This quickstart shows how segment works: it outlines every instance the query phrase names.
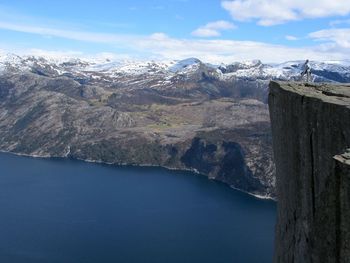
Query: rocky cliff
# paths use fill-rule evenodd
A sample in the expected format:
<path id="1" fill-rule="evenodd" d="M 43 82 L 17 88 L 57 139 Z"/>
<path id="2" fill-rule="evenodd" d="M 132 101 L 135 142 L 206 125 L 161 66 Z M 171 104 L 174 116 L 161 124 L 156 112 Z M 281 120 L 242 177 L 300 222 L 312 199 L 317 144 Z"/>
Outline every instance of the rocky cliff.
<path id="1" fill-rule="evenodd" d="M 298 83 L 276 82 L 270 82 L 269 105 L 272 128 L 274 157 L 276 165 L 278 209 L 278 219 L 276 230 L 275 262 L 301 262 L 349 262 L 350 256 L 350 235 L 350 165 L 349 154 L 346 149 L 350 147 L 350 85 L 338 85 L 324 84 L 314 85 Z"/>

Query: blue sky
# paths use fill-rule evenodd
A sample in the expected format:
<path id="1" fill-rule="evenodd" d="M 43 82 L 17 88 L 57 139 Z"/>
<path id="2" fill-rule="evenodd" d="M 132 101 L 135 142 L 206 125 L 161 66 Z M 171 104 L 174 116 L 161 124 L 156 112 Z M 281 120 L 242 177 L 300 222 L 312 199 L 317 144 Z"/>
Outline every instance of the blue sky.
<path id="1" fill-rule="evenodd" d="M 122 0 L 114 1 L 110 0 L 88 1 L 76 0 L 47 1 L 40 0 L 32 1 L 20 0 L 0 1 L 0 32 L 1 36 L 0 49 L 4 52 L 39 55 L 106 56 L 117 58 L 152 59 L 180 59 L 188 57 L 197 57 L 208 62 L 226 62 L 256 59 L 262 59 L 265 63 L 308 58 L 318 60 L 349 59 L 350 49 L 350 0 L 225 0 Z"/>

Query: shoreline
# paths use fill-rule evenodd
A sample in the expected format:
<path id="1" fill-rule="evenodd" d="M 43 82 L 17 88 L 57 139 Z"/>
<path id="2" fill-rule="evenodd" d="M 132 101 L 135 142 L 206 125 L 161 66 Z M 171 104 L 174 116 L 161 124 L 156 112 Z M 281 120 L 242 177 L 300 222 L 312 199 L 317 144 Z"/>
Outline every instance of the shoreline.
<path id="1" fill-rule="evenodd" d="M 147 167 L 162 168 L 173 171 L 176 171 L 191 172 L 197 175 L 200 175 L 205 177 L 209 180 L 214 180 L 218 182 L 220 182 L 230 187 L 231 189 L 247 194 L 260 200 L 270 200 L 275 202 L 278 201 L 274 198 L 269 196 L 265 196 L 248 192 L 228 184 L 215 179 L 216 178 L 211 178 L 204 174 L 201 174 L 197 169 L 179 168 L 170 167 L 158 165 L 150 164 L 141 164 L 119 163 L 111 163 L 98 160 L 85 159 L 69 157 L 69 155 L 61 156 L 44 155 L 28 154 L 12 152 L 10 151 L 0 150 L 0 153 L 12 154 L 13 155 L 25 157 L 35 158 L 50 159 L 50 158 L 69 159 L 76 160 L 85 162 L 90 163 L 102 164 L 119 166 L 142 167 Z"/>
<path id="2" fill-rule="evenodd" d="M 261 200 L 270 200 L 276 202 L 277 202 L 277 199 L 269 196 L 256 194 L 251 193 L 235 187 L 231 185 L 229 185 L 229 187 L 237 191 L 239 191 L 243 193 L 247 194 Z"/>

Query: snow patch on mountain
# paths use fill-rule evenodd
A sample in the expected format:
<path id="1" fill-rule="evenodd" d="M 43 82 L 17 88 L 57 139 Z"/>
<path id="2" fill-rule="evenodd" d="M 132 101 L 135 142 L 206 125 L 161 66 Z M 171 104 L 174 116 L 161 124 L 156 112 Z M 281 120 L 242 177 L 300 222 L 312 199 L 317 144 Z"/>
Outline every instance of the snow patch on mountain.
<path id="1" fill-rule="evenodd" d="M 272 79 L 285 80 L 299 80 L 304 61 L 292 61 L 276 64 L 263 64 L 260 60 L 256 60 L 217 65 L 207 64 L 196 58 L 190 58 L 182 60 L 164 61 L 145 61 L 121 60 L 115 60 L 106 58 L 100 59 L 61 57 L 62 58 L 52 57 L 20 56 L 13 54 L 7 54 L 0 51 L 0 70 L 19 71 L 30 71 L 39 74 L 51 76 L 58 76 L 60 75 L 82 77 L 86 79 L 104 79 L 108 78 L 111 80 L 121 76 L 138 76 L 143 75 L 148 79 L 157 76 L 165 81 L 170 81 L 173 77 L 180 76 L 189 76 L 193 73 L 199 72 L 198 77 L 202 74 L 227 81 L 235 79 L 260 80 L 267 81 Z M 315 61 L 310 61 L 311 69 L 315 81 L 350 82 L 350 60 L 343 61 L 325 61 L 321 62 Z"/>
<path id="2" fill-rule="evenodd" d="M 170 68 L 169 66 L 169 71 L 174 73 L 178 72 L 182 72 L 194 70 L 200 67 L 201 62 L 199 59 L 195 58 L 189 58 L 187 59 L 178 61 L 173 65 Z"/>

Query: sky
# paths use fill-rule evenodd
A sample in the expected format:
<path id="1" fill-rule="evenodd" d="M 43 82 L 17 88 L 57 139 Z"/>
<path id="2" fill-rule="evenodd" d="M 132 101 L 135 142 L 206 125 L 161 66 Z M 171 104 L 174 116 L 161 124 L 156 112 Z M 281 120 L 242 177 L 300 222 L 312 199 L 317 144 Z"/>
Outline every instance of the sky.
<path id="1" fill-rule="evenodd" d="M 56 0 L 16 0 L 6 1 L 0 0 L 0 54 L 9 52 L 18 54 L 51 56 L 96 57 L 118 59 L 157 60 L 182 59 L 194 57 L 210 63 L 227 63 L 257 59 L 267 62 L 280 62 L 292 60 L 343 60 L 350 59 L 350 0 L 344 0 L 138 0 Z"/>

